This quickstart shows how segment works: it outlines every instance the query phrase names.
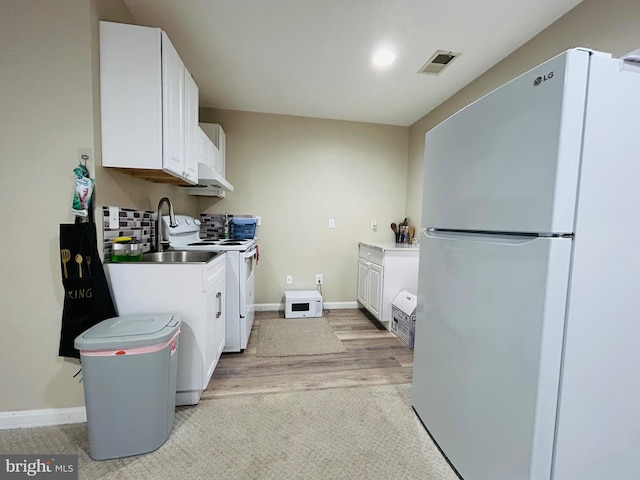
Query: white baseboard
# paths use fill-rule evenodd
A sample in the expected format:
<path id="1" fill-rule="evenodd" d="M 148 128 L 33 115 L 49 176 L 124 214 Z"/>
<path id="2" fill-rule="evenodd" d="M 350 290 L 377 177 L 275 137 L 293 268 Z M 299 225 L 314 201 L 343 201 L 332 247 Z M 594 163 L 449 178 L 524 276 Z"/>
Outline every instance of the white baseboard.
<path id="1" fill-rule="evenodd" d="M 86 410 L 83 405 L 82 407 L 77 407 L 53 409 L 31 410 L 4 412 L 0 412 L 0 430 L 22 428 L 78 423 L 86 422 Z M 324 310 L 351 309 L 358 308 L 358 304 L 355 300 L 350 302 L 328 302 L 323 304 Z M 267 304 L 255 304 L 255 311 L 275 311 L 284 310 L 284 303 L 269 303 Z"/>
<path id="2" fill-rule="evenodd" d="M 62 408 L 56 409 L 28 410 L 20 411 L 0 412 L 0 430 L 8 429 L 23 428 L 46 426 L 86 422 L 86 410 L 84 406 L 81 407 Z"/>
<path id="3" fill-rule="evenodd" d="M 323 303 L 323 309 L 355 309 L 359 307 L 357 301 L 351 301 L 349 302 L 327 302 Z M 255 304 L 255 311 L 275 311 L 284 310 L 284 303 L 266 303 L 264 304 Z"/>
<path id="4" fill-rule="evenodd" d="M 350 302 L 329 302 L 323 303 L 323 308 L 331 310 L 332 309 L 338 310 L 339 309 L 357 309 L 358 305 L 357 301 L 352 301 Z"/>
<path id="5" fill-rule="evenodd" d="M 283 304 L 279 303 L 272 303 L 268 304 L 264 303 L 266 304 L 256 304 L 255 307 L 255 311 L 274 311 L 283 310 L 284 308 Z"/>

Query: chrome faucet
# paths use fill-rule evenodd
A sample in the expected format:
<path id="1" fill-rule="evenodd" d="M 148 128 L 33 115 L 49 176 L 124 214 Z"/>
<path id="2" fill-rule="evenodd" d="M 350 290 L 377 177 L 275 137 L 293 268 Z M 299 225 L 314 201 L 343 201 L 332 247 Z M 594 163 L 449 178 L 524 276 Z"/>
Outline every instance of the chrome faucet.
<path id="1" fill-rule="evenodd" d="M 170 227 L 176 227 L 178 226 L 175 219 L 174 209 L 172 203 L 168 197 L 164 197 L 160 199 L 158 204 L 156 216 L 155 248 L 155 251 L 160 252 L 168 248 L 170 244 L 168 239 L 163 239 L 162 228 L 163 224 L 162 219 L 162 213 L 161 211 L 163 203 L 167 203 L 169 207 L 169 211 Z"/>

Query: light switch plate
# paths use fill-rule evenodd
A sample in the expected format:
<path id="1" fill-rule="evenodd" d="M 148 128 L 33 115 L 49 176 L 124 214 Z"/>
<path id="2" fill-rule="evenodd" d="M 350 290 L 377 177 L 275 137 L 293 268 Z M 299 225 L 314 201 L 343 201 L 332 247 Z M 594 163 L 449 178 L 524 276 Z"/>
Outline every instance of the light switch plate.
<path id="1" fill-rule="evenodd" d="M 119 208 L 116 206 L 109 206 L 108 227 L 108 228 L 112 230 L 116 230 L 119 229 Z"/>

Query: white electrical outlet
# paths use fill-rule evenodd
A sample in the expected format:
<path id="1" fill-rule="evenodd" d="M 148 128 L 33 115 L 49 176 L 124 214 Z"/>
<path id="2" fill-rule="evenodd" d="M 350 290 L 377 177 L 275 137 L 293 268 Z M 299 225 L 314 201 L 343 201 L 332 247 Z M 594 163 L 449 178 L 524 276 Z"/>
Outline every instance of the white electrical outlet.
<path id="1" fill-rule="evenodd" d="M 291 285 L 293 283 L 293 279 L 292 275 L 286 275 L 286 283 L 287 285 Z"/>
<path id="2" fill-rule="evenodd" d="M 323 284 L 323 274 L 316 274 L 316 284 Z"/>
<path id="3" fill-rule="evenodd" d="M 377 231 L 377 220 L 373 219 L 372 221 L 371 219 L 371 228 L 373 231 Z"/>
<path id="4" fill-rule="evenodd" d="M 328 227 L 329 229 L 333 229 L 335 225 L 334 220 L 334 219 L 330 218 L 332 219 L 329 219 L 328 223 Z"/>
<path id="5" fill-rule="evenodd" d="M 261 224 L 261 216 L 255 216 L 256 222 L 256 226 L 260 226 Z"/>

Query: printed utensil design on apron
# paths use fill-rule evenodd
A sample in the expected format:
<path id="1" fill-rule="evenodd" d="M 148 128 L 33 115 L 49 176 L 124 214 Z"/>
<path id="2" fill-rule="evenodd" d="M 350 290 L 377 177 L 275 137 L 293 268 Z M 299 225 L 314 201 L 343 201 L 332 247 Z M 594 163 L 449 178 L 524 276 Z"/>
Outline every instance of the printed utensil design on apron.
<path id="1" fill-rule="evenodd" d="M 82 267 L 83 258 L 81 254 L 77 254 L 75 257 L 75 260 L 78 265 L 79 277 L 79 278 L 83 278 L 83 274 Z"/>
<path id="2" fill-rule="evenodd" d="M 66 265 L 69 261 L 71 257 L 71 253 L 69 249 L 61 249 L 60 251 L 61 255 L 61 259 L 63 264 L 64 278 L 67 279 L 69 278 L 68 275 L 67 265 Z"/>

